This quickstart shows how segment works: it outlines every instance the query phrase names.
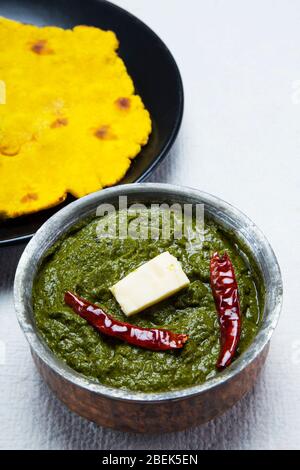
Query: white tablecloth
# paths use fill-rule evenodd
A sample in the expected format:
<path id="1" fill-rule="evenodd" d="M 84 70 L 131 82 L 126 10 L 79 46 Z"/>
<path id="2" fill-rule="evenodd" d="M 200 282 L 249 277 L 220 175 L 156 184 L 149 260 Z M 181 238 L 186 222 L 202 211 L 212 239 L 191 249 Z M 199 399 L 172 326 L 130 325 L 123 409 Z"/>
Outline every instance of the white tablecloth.
<path id="1" fill-rule="evenodd" d="M 300 291 L 299 287 L 300 247 L 300 32 L 300 2 L 295 0 L 153 0 L 119 0 L 115 1 L 141 18 L 158 33 L 171 49 L 181 70 L 185 88 L 185 113 L 182 129 L 177 143 L 169 157 L 150 180 L 185 184 L 213 193 L 234 204 L 250 216 L 263 230 L 272 244 L 281 265 L 285 288 L 284 306 L 280 322 L 272 340 L 269 358 L 254 390 L 225 415 L 201 427 L 174 434 L 148 436 L 117 432 L 101 428 L 71 413 L 58 401 L 41 380 L 32 362 L 27 345 L 15 319 L 11 292 L 8 288 L 1 298 L 0 315 L 0 448 L 81 449 L 270 449 L 299 448 L 300 430 Z"/>

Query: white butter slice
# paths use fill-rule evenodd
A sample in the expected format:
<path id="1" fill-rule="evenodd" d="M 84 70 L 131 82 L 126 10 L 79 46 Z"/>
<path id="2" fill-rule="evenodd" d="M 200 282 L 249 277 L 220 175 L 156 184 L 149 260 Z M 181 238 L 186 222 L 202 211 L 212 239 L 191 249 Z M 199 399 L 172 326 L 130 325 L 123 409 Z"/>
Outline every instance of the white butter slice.
<path id="1" fill-rule="evenodd" d="M 126 316 L 130 316 L 137 313 L 146 308 L 172 295 L 188 285 L 190 281 L 184 272 L 177 258 L 172 255 L 168 252 L 164 252 L 151 260 L 145 263 L 114 285 L 110 289 Z"/>

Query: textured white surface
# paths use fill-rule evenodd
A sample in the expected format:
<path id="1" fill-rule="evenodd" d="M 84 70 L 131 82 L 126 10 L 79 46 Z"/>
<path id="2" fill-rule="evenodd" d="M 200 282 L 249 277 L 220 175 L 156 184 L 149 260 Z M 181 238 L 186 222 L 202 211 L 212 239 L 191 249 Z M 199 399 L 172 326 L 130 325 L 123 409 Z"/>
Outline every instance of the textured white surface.
<path id="1" fill-rule="evenodd" d="M 300 178 L 300 93 L 296 92 L 300 85 L 300 2 L 291 0 L 187 0 L 117 0 L 118 4 L 130 10 L 150 25 L 166 42 L 174 54 L 182 73 L 185 87 L 185 115 L 180 137 L 170 156 L 152 177 L 151 181 L 165 181 L 189 185 L 218 195 L 242 209 L 262 228 L 272 244 L 281 265 L 285 288 L 284 306 L 281 320 L 273 338 L 268 361 L 254 390 L 230 411 L 221 417 L 199 428 L 175 434 L 147 436 L 122 433 L 100 428 L 73 414 L 60 404 L 38 376 L 31 359 L 28 348 L 16 322 L 10 290 L 1 300 L 0 349 L 6 346 L 6 360 L 0 353 L 0 448 L 79 449 L 272 449 L 299 448 L 300 434 L 300 324 L 299 317 L 300 291 L 299 287 L 300 261 Z"/>

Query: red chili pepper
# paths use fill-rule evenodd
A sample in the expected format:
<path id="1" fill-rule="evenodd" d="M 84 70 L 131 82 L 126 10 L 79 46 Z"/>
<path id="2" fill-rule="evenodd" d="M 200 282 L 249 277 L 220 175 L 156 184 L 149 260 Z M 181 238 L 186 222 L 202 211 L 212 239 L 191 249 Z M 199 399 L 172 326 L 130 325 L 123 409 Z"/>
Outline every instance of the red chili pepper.
<path id="1" fill-rule="evenodd" d="M 210 262 L 210 283 L 216 306 L 218 312 L 221 331 L 221 349 L 217 364 L 217 368 L 222 369 L 228 366 L 231 362 L 237 348 L 240 337 L 241 325 L 241 319 L 238 287 L 232 263 L 227 253 L 222 256 L 214 252 Z"/>
<path id="2" fill-rule="evenodd" d="M 115 319 L 102 310 L 101 308 L 83 299 L 68 291 L 64 297 L 65 303 L 69 306 L 96 329 L 105 335 L 115 337 L 128 343 L 134 345 L 147 349 L 158 351 L 182 348 L 184 344 L 187 340 L 188 336 L 184 334 L 176 334 L 164 329 L 144 328 L 138 327 Z"/>

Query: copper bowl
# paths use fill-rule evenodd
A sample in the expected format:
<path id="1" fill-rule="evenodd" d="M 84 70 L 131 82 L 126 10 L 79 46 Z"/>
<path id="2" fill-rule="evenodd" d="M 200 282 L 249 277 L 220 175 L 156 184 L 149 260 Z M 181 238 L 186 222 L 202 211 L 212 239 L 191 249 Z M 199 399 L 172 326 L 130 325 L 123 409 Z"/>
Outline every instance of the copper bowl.
<path id="1" fill-rule="evenodd" d="M 234 207 L 214 196 L 194 189 L 165 184 L 147 183 L 117 186 L 94 193 L 72 203 L 51 217 L 40 229 L 27 246 L 21 258 L 17 269 L 14 286 L 15 306 L 19 323 L 29 343 L 34 362 L 42 376 L 60 400 L 76 413 L 101 425 L 125 431 L 144 432 L 167 432 L 183 430 L 188 427 L 203 423 L 219 415 L 237 402 L 253 385 L 265 361 L 268 352 L 270 340 L 280 314 L 282 302 L 282 282 L 280 270 L 273 250 L 264 236 L 249 218 Z M 253 343 L 232 365 L 212 379 L 203 384 L 170 392 L 154 393 L 140 393 L 108 387 L 86 378 L 70 368 L 52 353 L 36 329 L 32 306 L 32 286 L 36 273 L 45 253 L 57 239 L 75 223 L 88 216 L 96 213 L 96 209 L 100 203 L 116 204 L 120 195 L 126 195 L 129 203 L 175 202 L 184 203 L 204 203 L 206 213 L 225 229 L 234 233 L 250 253 L 262 280 L 265 299 L 262 325 Z"/>

